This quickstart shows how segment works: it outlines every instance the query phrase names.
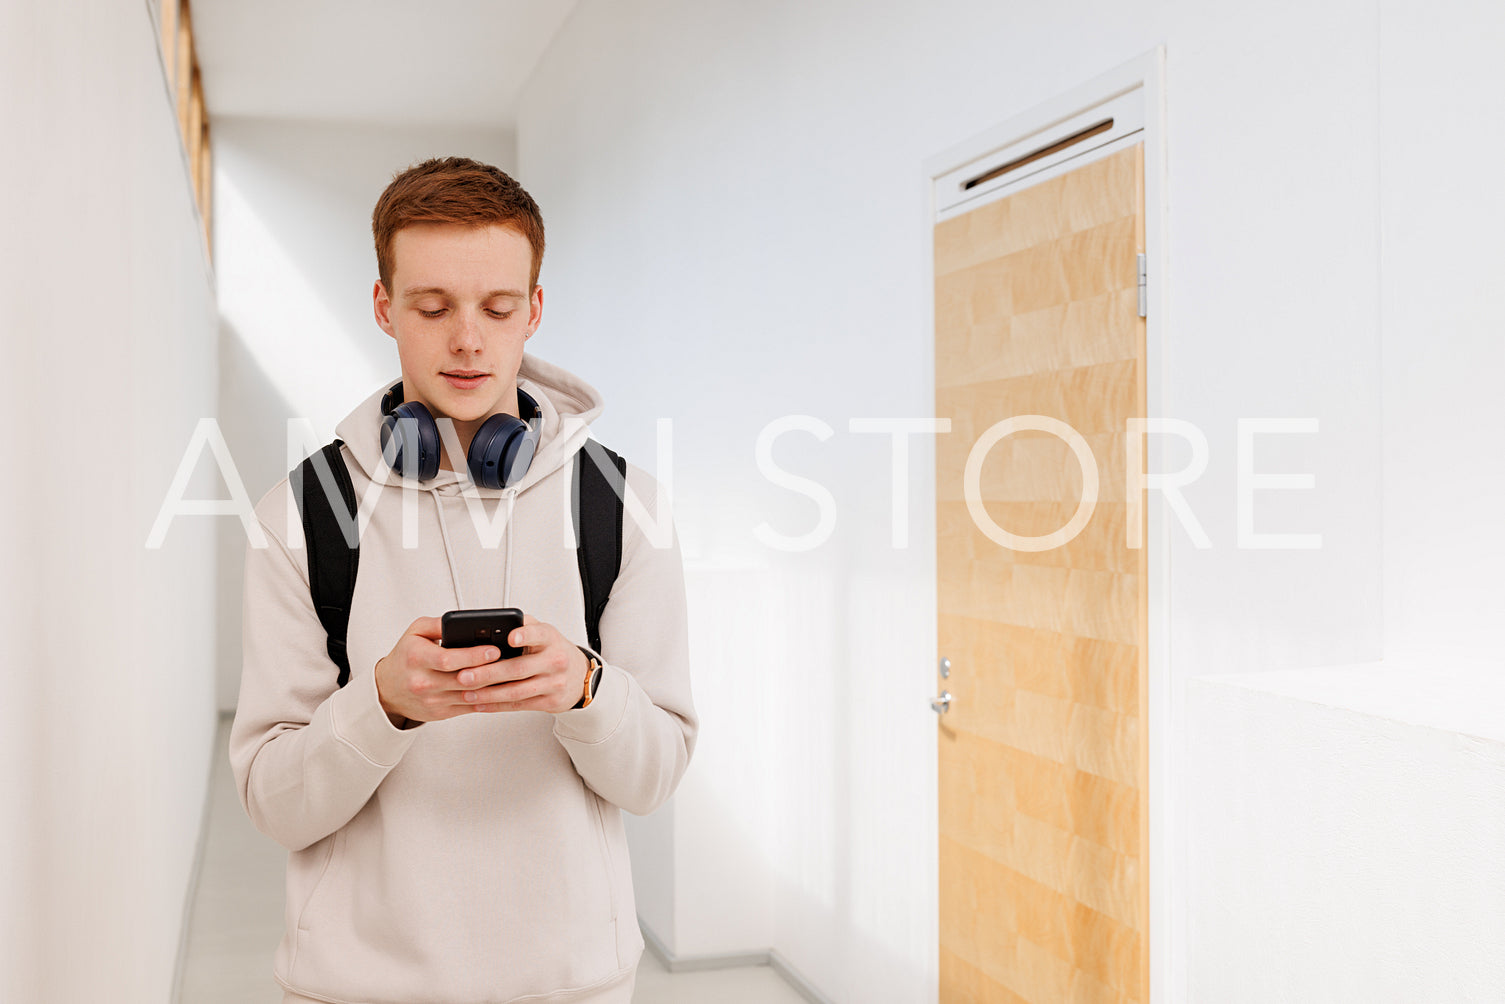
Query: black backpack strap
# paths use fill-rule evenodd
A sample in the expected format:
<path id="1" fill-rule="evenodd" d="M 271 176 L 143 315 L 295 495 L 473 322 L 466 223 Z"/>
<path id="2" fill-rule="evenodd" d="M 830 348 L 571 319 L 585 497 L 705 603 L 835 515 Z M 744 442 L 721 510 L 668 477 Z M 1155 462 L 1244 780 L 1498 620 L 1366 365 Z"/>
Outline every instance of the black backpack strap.
<path id="1" fill-rule="evenodd" d="M 621 456 L 593 440 L 588 440 L 576 454 L 572 486 L 572 509 L 589 645 L 596 653 L 601 654 L 600 621 L 620 569 L 624 510 L 626 463 Z"/>
<path id="2" fill-rule="evenodd" d="M 351 603 L 359 562 L 359 530 L 355 491 L 341 452 L 343 443 L 338 439 L 303 461 L 290 475 L 290 485 L 300 510 L 307 550 L 309 586 L 313 604 L 327 635 L 326 647 L 329 657 L 339 667 L 338 685 L 343 688 L 351 675 L 346 645 Z M 331 496 L 337 494 L 343 502 L 342 511 L 335 511 Z"/>

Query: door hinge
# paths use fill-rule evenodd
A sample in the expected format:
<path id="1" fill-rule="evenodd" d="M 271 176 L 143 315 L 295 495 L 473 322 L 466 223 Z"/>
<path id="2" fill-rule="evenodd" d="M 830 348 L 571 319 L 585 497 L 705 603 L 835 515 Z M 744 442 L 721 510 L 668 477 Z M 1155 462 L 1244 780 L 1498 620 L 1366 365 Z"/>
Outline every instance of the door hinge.
<path id="1" fill-rule="evenodd" d="M 1141 317 L 1147 317 L 1147 256 L 1141 252 L 1137 257 L 1138 314 Z"/>

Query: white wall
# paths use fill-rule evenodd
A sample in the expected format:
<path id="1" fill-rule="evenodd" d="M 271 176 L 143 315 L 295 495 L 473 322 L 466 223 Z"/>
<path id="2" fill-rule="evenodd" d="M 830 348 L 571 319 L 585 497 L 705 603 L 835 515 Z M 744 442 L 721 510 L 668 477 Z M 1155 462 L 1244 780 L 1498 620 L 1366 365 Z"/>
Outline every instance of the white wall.
<path id="1" fill-rule="evenodd" d="M 1379 657 L 1381 640 L 1380 555 L 1381 514 L 1377 62 L 1376 11 L 1372 0 L 1330 0 L 1316 5 L 1289 2 L 1235 7 L 1189 3 L 1175 7 L 1167 45 L 1169 247 L 1172 260 L 1165 414 L 1197 422 L 1210 439 L 1210 468 L 1186 493 L 1214 545 L 1199 551 L 1177 533 L 1171 565 L 1172 662 L 1180 676 L 1353 662 Z M 1314 473 L 1317 487 L 1309 492 L 1266 491 L 1255 495 L 1254 528 L 1258 533 L 1322 533 L 1320 551 L 1239 550 L 1236 421 L 1245 418 L 1316 417 L 1318 436 L 1260 436 L 1255 454 L 1258 473 Z"/>
<path id="2" fill-rule="evenodd" d="M 306 418 L 316 443 L 332 440 L 336 423 L 398 369 L 395 347 L 372 319 L 371 293 L 377 274 L 370 218 L 376 201 L 396 173 L 430 156 L 468 156 L 511 170 L 515 154 L 510 133 L 450 128 L 392 128 L 343 123 L 231 118 L 216 119 L 216 261 L 220 281 L 221 425 L 248 493 L 254 501 L 287 473 L 287 419 Z M 245 539 L 239 524 L 225 524 L 219 538 L 219 707 L 232 710 L 239 691 L 241 582 Z"/>
<path id="3" fill-rule="evenodd" d="M 183 909 L 204 801 L 214 728 L 214 521 L 191 517 L 175 523 L 161 550 L 143 546 L 192 430 L 217 407 L 213 286 L 147 5 L 135 2 L 70 7 L 40 4 L 0 5 L 0 136 L 5 136 L 0 185 L 8 194 L 0 211 L 0 337 L 11 414 L 0 582 L 8 722 L 0 737 L 0 1000 L 41 1002 L 112 1001 L 159 1004 L 170 996 Z M 205 498 L 218 489 L 205 466 L 191 488 Z"/>
<path id="4" fill-rule="evenodd" d="M 1495 177 L 1505 145 L 1497 130 L 1476 128 L 1505 114 L 1505 81 L 1491 55 L 1505 45 L 1505 10 L 1460 0 L 1424 8 L 1385 1 L 1376 5 L 1372 97 L 1378 116 L 1378 150 L 1372 182 L 1379 239 L 1378 319 L 1382 359 L 1384 660 L 1376 664 L 1198 680 L 1192 693 L 1188 758 L 1190 983 L 1194 1000 L 1442 1001 L 1499 999 L 1505 981 L 1498 948 L 1505 937 L 1505 873 L 1500 866 L 1505 759 L 1498 722 L 1505 676 L 1499 633 L 1505 584 L 1495 572 L 1505 560 L 1499 500 L 1505 493 L 1505 460 L 1489 436 L 1499 426 L 1497 385 L 1504 370 L 1505 252 L 1494 237 L 1505 225 L 1505 197 Z"/>
<path id="5" fill-rule="evenodd" d="M 1188 999 L 1187 903 L 1206 892 L 1207 858 L 1188 859 L 1185 684 L 1195 676 L 1369 662 L 1384 655 L 1386 628 L 1409 646 L 1494 646 L 1501 532 L 1488 515 L 1505 481 L 1484 437 L 1500 362 L 1497 152 L 1491 131 L 1500 100 L 1495 13 L 1476 3 L 1420 12 L 1364 0 L 1231 6 L 1194 3 L 992 5 L 968 2 L 771 4 L 645 0 L 610 4 L 586 0 L 564 28 L 525 92 L 518 125 L 519 177 L 540 201 L 550 226 L 547 353 L 601 385 L 609 404 L 600 435 L 636 458 L 654 457 L 654 417 L 674 418 L 676 511 L 690 560 L 701 746 L 674 807 L 672 931 L 657 930 L 683 956 L 774 946 L 835 1001 L 931 1000 L 935 976 L 934 605 L 930 451 L 913 454 L 911 549 L 890 549 L 886 442 L 846 432 L 849 417 L 932 413 L 924 159 L 1163 42 L 1167 51 L 1168 276 L 1160 276 L 1167 309 L 1161 414 L 1196 422 L 1209 438 L 1211 466 L 1187 495 L 1214 543 L 1205 551 L 1173 532 L 1169 575 L 1172 786 L 1165 880 L 1173 926 L 1157 933 L 1157 984 L 1169 1000 Z M 1322 534 L 1320 551 L 1239 549 L 1236 421 L 1262 417 L 1318 419 L 1318 435 L 1259 439 L 1258 472 L 1315 474 L 1314 490 L 1256 494 L 1255 531 Z M 760 521 L 792 535 L 815 525 L 816 504 L 762 479 L 753 460 L 758 429 L 788 413 L 812 414 L 837 430 L 827 443 L 796 433 L 779 441 L 778 463 L 829 487 L 840 512 L 833 537 L 809 554 L 780 554 L 754 538 Z"/>
<path id="6" fill-rule="evenodd" d="M 1496 235 L 1505 230 L 1505 190 L 1498 181 L 1505 140 L 1498 128 L 1477 128 L 1505 117 L 1505 84 L 1493 54 L 1505 46 L 1505 9 L 1498 4 L 1461 0 L 1423 6 L 1381 0 L 1380 76 L 1383 297 L 1386 647 L 1389 652 L 1491 656 L 1497 671 L 1505 671 L 1500 632 L 1505 602 L 1505 524 L 1500 517 L 1505 488 L 1505 452 L 1499 448 L 1500 383 L 1505 367 L 1505 250 Z"/>

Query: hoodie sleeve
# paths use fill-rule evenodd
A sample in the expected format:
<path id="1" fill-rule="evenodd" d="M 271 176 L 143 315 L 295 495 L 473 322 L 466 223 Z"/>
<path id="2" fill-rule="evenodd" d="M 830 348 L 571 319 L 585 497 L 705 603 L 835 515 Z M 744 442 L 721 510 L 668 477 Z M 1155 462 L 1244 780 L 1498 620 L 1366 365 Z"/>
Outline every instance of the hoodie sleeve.
<path id="1" fill-rule="evenodd" d="M 264 516 L 286 502 L 285 482 L 259 505 L 256 513 L 267 536 L 267 547 L 247 547 L 244 582 L 242 678 L 236 714 L 231 730 L 228 752 L 243 806 L 257 828 L 290 850 L 300 850 L 338 830 L 360 810 L 414 741 L 418 730 L 396 728 L 380 705 L 373 673 L 354 666 L 346 687 L 337 687 L 338 669 L 326 653 L 325 632 L 315 612 L 309 590 L 304 549 L 291 550 Z"/>
<path id="2" fill-rule="evenodd" d="M 603 672 L 596 697 L 588 707 L 556 714 L 553 730 L 584 780 L 600 797 L 638 815 L 650 813 L 668 799 L 683 776 L 694 747 L 698 723 L 691 696 L 685 590 L 680 550 L 666 503 L 658 497 L 658 484 L 642 470 L 628 466 L 628 486 L 647 512 L 642 526 L 630 507 L 624 515 L 622 564 L 601 620 Z M 657 525 L 665 529 L 656 545 L 649 535 Z"/>

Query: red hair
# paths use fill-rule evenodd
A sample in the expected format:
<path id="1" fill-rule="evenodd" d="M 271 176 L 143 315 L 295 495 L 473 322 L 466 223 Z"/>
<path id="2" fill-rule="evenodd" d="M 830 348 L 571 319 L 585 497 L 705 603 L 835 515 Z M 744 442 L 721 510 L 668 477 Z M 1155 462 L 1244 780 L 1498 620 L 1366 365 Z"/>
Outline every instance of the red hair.
<path id="1" fill-rule="evenodd" d="M 467 158 L 453 157 L 427 160 L 396 175 L 377 201 L 373 214 L 372 223 L 380 281 L 390 294 L 394 266 L 392 250 L 396 232 L 415 223 L 451 223 L 469 226 L 504 225 L 517 231 L 530 243 L 532 254 L 530 289 L 537 284 L 545 245 L 543 219 L 535 201 L 514 179 L 497 168 Z"/>

